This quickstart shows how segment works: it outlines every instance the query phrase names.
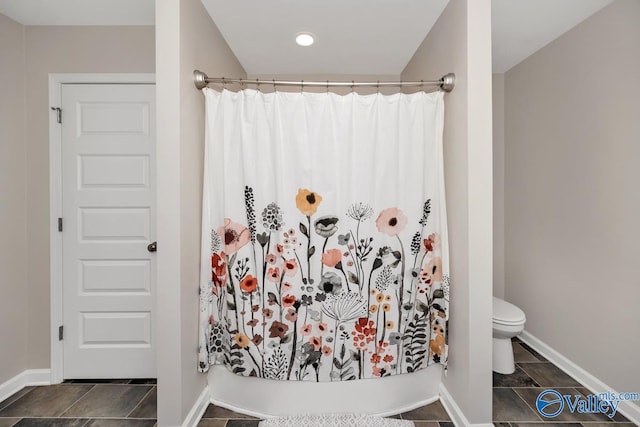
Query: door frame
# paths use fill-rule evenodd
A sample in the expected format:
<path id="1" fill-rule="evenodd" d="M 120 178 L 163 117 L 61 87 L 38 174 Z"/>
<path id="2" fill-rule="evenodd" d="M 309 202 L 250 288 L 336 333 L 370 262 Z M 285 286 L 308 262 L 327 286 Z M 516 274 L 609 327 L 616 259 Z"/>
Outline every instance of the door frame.
<path id="1" fill-rule="evenodd" d="M 63 342 L 58 339 L 58 328 L 63 322 L 63 270 L 62 265 L 63 257 L 62 235 L 58 230 L 58 218 L 62 216 L 62 173 L 61 128 L 57 122 L 57 111 L 49 110 L 49 163 L 50 241 L 50 363 L 50 382 L 54 384 L 61 383 L 64 377 L 63 359 L 64 349 Z M 107 74 L 99 73 L 57 73 L 49 75 L 49 108 L 60 107 L 63 84 L 155 84 L 156 76 L 152 73 L 111 73 Z M 61 113 L 64 121 L 64 112 Z"/>

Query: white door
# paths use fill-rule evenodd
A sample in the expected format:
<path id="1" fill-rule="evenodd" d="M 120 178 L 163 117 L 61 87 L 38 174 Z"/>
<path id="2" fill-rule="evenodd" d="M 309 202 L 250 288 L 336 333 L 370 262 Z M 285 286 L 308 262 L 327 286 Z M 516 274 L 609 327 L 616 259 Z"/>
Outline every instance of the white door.
<path id="1" fill-rule="evenodd" d="M 147 249 L 155 238 L 155 86 L 139 84 L 62 84 L 62 120 L 61 129 L 62 155 L 63 327 L 63 378 L 151 378 L 156 376 L 155 334 L 155 254 Z"/>

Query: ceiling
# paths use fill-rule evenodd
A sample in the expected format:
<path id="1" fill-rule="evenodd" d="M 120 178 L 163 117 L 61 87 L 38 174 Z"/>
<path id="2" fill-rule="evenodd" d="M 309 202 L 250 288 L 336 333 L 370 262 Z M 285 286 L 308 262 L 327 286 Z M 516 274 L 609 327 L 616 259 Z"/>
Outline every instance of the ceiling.
<path id="1" fill-rule="evenodd" d="M 325 0 L 321 1 L 303 0 L 294 1 L 288 0 L 202 0 L 205 7 L 249 75 L 268 74 L 376 74 L 399 75 L 411 58 L 447 4 L 449 0 Z M 307 31 L 315 35 L 316 41 L 313 46 L 306 48 L 298 46 L 294 40 L 296 33 Z"/>
<path id="2" fill-rule="evenodd" d="M 201 0 L 249 75 L 270 74 L 348 74 L 399 75 L 445 7 L 449 0 L 297 0 Z M 505 72 L 612 1 L 608 0 L 492 0 L 493 72 Z M 154 0 L 0 0 L 0 12 L 25 25 L 154 25 Z M 316 43 L 307 49 L 294 44 L 295 35 L 305 30 L 316 35 Z"/>

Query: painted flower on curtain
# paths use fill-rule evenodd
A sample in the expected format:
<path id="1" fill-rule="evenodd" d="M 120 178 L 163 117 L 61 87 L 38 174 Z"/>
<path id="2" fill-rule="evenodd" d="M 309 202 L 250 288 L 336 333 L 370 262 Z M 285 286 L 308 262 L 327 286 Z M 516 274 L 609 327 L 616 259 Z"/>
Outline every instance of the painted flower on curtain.
<path id="1" fill-rule="evenodd" d="M 225 252 L 229 255 L 236 253 L 236 252 L 250 241 L 250 232 L 246 227 L 238 223 L 233 222 L 230 218 L 226 218 L 223 226 L 219 228 L 217 232 L 221 237 L 224 243 Z"/>
<path id="2" fill-rule="evenodd" d="M 227 218 L 212 234 L 211 257 L 211 280 L 201 299 L 205 311 L 211 312 L 200 370 L 207 371 L 209 363 L 223 363 L 235 374 L 283 380 L 342 381 L 385 376 L 416 371 L 432 363 L 446 363 L 447 351 L 446 336 L 449 279 L 443 269 L 440 235 L 428 227 L 431 199 L 424 203 L 421 216 L 412 223 L 400 207 L 384 207 L 377 209 L 364 202 L 354 202 L 343 212 L 318 215 L 323 199 L 322 194 L 302 187 L 294 196 L 297 212 L 286 212 L 275 202 L 266 203 L 256 214 L 256 196 L 252 187 L 246 186 L 244 190 L 246 218 Z"/>

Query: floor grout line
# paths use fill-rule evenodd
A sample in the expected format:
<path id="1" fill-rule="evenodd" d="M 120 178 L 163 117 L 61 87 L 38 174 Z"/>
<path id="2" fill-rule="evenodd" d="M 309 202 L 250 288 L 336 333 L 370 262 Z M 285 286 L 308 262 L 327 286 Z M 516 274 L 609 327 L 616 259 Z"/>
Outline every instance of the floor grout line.
<path id="1" fill-rule="evenodd" d="M 77 403 L 84 397 L 92 390 L 97 386 L 94 384 L 81 396 L 77 399 L 66 409 L 57 417 L 55 418 L 62 418 L 63 415 L 68 411 Z"/>
<path id="2" fill-rule="evenodd" d="M 145 399 L 153 390 L 155 386 L 153 387 L 150 388 L 150 389 L 141 399 L 131 411 L 127 414 L 125 418 L 127 418 L 134 412 L 136 408 L 138 408 Z"/>

